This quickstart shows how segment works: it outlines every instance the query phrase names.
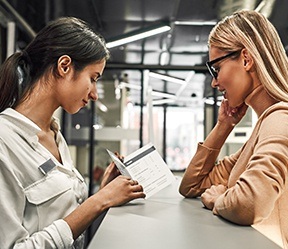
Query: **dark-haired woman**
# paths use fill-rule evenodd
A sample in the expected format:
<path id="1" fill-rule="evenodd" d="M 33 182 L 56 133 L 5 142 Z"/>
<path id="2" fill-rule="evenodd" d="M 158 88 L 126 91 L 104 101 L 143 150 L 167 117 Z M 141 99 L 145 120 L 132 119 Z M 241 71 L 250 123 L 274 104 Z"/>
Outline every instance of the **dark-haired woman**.
<path id="1" fill-rule="evenodd" d="M 22 52 L 18 52 L 9 57 L 2 65 L 0 71 L 0 211 L 0 248 L 6 249 L 11 248 L 83 248 L 84 242 L 83 232 L 93 221 L 97 216 L 110 207 L 120 205 L 133 199 L 145 197 L 142 187 L 135 181 L 123 176 L 119 176 L 113 164 L 109 165 L 104 175 L 101 190 L 87 199 L 87 189 L 82 177 L 74 166 L 66 143 L 60 132 L 57 119 L 52 116 L 59 106 L 72 115 L 88 104 L 90 100 L 94 101 L 98 98 L 97 94 L 96 83 L 103 73 L 106 61 L 109 57 L 109 52 L 106 48 L 104 40 L 98 35 L 84 22 L 76 18 L 68 17 L 58 19 L 48 24 Z"/>

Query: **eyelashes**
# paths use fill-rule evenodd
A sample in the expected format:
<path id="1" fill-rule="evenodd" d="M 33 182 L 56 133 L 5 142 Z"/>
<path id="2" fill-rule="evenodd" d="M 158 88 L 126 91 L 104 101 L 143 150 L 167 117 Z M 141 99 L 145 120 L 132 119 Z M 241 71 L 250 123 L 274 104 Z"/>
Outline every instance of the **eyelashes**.
<path id="1" fill-rule="evenodd" d="M 98 80 L 98 78 L 91 78 L 91 83 L 96 83 Z"/>

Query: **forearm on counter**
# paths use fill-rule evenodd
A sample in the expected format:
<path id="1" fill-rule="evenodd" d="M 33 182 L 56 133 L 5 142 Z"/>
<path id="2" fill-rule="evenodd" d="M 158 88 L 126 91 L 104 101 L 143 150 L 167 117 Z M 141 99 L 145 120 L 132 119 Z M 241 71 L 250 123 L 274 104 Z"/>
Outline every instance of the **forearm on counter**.
<path id="1" fill-rule="evenodd" d="M 91 224 L 103 211 L 107 210 L 110 206 L 109 202 L 107 201 L 103 201 L 103 198 L 99 197 L 99 191 L 98 193 L 90 197 L 70 214 L 66 217 L 63 219 L 67 222 L 72 232 L 74 240 L 75 239 L 87 229 Z"/>

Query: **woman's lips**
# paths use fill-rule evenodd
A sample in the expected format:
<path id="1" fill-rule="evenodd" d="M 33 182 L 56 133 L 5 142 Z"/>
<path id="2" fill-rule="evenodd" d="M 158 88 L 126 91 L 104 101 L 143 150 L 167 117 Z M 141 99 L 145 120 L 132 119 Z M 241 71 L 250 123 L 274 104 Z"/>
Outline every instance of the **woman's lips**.
<path id="1" fill-rule="evenodd" d="M 88 101 L 82 100 L 84 104 L 85 107 L 88 103 Z"/>

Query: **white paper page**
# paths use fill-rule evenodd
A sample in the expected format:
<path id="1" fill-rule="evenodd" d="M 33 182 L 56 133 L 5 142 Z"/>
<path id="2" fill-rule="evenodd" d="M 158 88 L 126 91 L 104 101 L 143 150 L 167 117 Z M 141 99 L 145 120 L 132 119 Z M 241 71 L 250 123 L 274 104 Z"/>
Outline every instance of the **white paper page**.
<path id="1" fill-rule="evenodd" d="M 121 161 L 114 153 L 107 149 L 107 151 L 110 156 L 119 170 L 121 174 L 132 178 L 131 176 L 127 170 L 125 165 Z"/>
<path id="2" fill-rule="evenodd" d="M 171 171 L 167 165 L 153 145 L 150 143 L 145 146 L 134 152 L 128 156 L 124 159 L 124 163 L 132 178 L 138 181 L 142 186 L 146 195 L 146 199 L 150 197 L 165 187 L 171 184 L 175 178 Z"/>

